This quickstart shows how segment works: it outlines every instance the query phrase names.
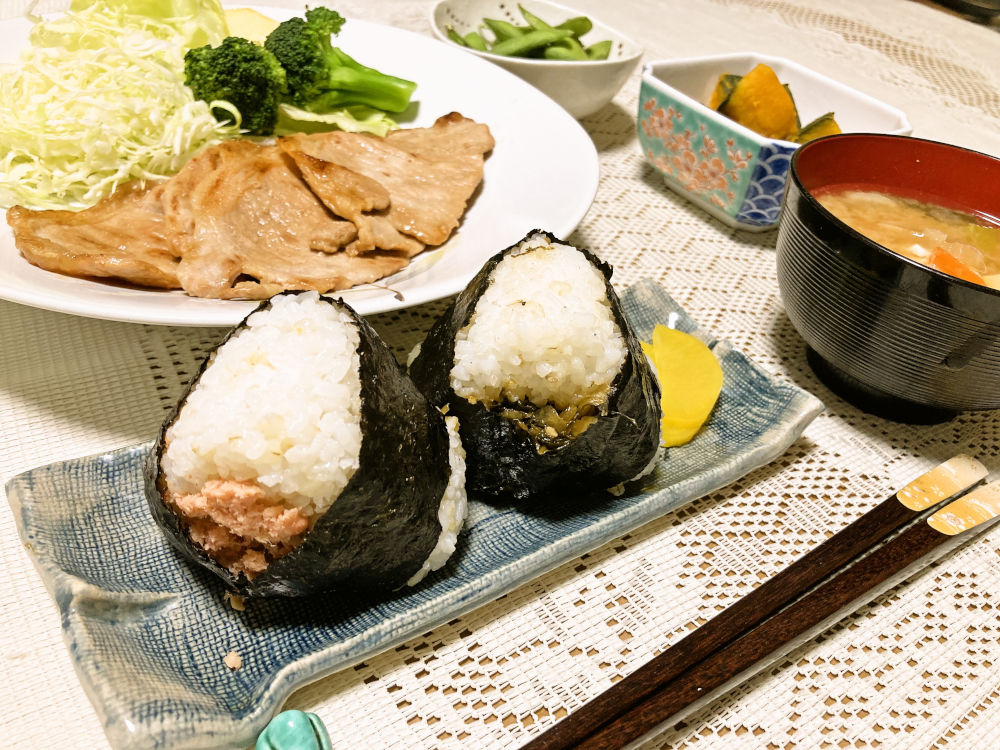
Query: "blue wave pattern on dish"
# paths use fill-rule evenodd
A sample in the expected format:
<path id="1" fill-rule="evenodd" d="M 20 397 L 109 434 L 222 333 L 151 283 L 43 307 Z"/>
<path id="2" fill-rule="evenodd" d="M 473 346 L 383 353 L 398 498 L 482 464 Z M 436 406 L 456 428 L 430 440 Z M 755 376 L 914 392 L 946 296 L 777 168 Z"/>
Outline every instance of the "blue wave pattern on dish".
<path id="1" fill-rule="evenodd" d="M 590 500 L 553 498 L 541 515 L 471 501 L 468 521 L 451 562 L 417 588 L 370 600 L 332 596 L 246 602 L 245 611 L 236 611 L 226 600 L 224 588 L 214 576 L 187 563 L 170 547 L 149 513 L 143 491 L 143 462 L 152 443 L 41 467 L 11 479 L 6 488 L 23 540 L 61 611 L 65 635 L 79 676 L 115 748 L 248 747 L 295 688 L 390 648 L 494 599 L 552 568 L 733 481 L 781 455 L 823 407 L 815 397 L 766 373 L 737 350 L 701 331 L 661 287 L 649 280 L 637 283 L 623 294 L 623 305 L 640 338 L 649 341 L 654 324 L 661 323 L 692 333 L 712 346 L 723 367 L 725 383 L 712 418 L 690 444 L 669 450 L 651 475 L 619 497 L 603 494 Z M 232 650 L 242 657 L 242 667 L 231 671 L 222 660 Z"/>
<path id="2" fill-rule="evenodd" d="M 791 156 L 795 150 L 795 146 L 787 146 L 779 144 L 765 144 L 760 147 L 755 168 L 747 189 L 744 201 L 737 212 L 735 218 L 742 223 L 764 226 L 775 225 L 778 221 L 781 209 L 785 184 L 790 165 Z"/>

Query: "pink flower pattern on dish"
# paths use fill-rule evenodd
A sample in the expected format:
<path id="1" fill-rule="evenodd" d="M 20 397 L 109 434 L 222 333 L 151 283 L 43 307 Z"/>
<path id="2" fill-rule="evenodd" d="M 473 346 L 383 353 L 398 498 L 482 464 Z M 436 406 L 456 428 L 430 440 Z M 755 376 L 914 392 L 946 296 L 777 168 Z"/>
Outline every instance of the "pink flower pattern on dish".
<path id="1" fill-rule="evenodd" d="M 720 145 L 702 123 L 695 132 L 684 126 L 684 114 L 672 106 L 660 107 L 655 98 L 649 98 L 643 104 L 640 125 L 647 137 L 661 141 L 665 154 L 658 154 L 652 149 L 647 149 L 647 158 L 659 169 L 670 174 L 687 190 L 698 194 L 723 209 L 729 208 L 737 197 L 736 188 L 740 185 L 742 173 L 752 166 L 753 152 L 738 148 L 731 137 Z"/>

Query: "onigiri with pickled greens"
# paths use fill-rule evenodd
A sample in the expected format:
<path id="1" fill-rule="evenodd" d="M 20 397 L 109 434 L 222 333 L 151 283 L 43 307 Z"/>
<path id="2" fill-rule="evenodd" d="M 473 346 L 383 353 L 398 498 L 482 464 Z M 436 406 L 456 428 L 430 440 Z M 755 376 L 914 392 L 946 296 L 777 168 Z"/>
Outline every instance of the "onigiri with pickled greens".
<path id="1" fill-rule="evenodd" d="M 410 363 L 410 375 L 431 402 L 459 418 L 461 438 L 467 452 L 467 489 L 471 495 L 524 503 L 545 493 L 615 488 L 652 470 L 659 453 L 660 398 L 656 378 L 610 284 L 611 268 L 592 254 L 537 229 L 515 245 L 495 255 L 435 323 Z"/>

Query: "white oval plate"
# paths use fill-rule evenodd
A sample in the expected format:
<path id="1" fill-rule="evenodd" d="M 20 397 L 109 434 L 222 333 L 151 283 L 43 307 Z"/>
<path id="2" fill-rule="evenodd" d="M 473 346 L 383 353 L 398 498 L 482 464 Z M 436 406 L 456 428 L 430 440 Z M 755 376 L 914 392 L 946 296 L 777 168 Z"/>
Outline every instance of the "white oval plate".
<path id="1" fill-rule="evenodd" d="M 349 18 L 335 42 L 362 63 L 419 83 L 413 99 L 418 106 L 412 119 L 400 123 L 402 127 L 428 127 L 440 116 L 453 111 L 488 125 L 497 143 L 485 162 L 484 180 L 457 229 L 444 245 L 421 254 L 399 272 L 376 283 L 335 293 L 364 315 L 404 308 L 458 293 L 491 255 L 520 240 L 530 230 L 540 227 L 564 239 L 584 217 L 595 196 L 599 175 L 598 155 L 590 136 L 567 112 L 541 92 L 501 68 L 427 36 Z M 0 226 L 0 299 L 82 316 L 139 323 L 196 326 L 230 326 L 239 322 L 257 303 L 196 298 L 179 291 L 155 291 L 60 275 L 32 266 L 17 252 L 9 226 Z M 13 60 L 24 43 L 28 25 L 21 20 L 0 22 L 0 47 L 6 60 Z M 256 7 L 278 21 L 295 14 L 286 8 Z"/>

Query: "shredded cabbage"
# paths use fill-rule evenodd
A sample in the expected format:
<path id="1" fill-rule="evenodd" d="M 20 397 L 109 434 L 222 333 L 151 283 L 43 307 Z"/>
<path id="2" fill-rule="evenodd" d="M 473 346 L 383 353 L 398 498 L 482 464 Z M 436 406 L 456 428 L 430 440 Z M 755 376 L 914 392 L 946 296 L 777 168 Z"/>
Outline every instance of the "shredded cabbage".
<path id="1" fill-rule="evenodd" d="M 103 0 L 103 4 L 110 9 L 134 16 L 133 22 L 147 19 L 169 25 L 177 31 L 185 40 L 185 47 L 199 47 L 207 44 L 215 46 L 228 34 L 228 25 L 225 12 L 219 0 Z M 72 0 L 69 11 L 78 12 L 85 11 L 94 4 L 94 0 Z"/>
<path id="2" fill-rule="evenodd" d="M 239 135 L 238 126 L 219 124 L 206 102 L 196 101 L 184 83 L 184 53 L 191 43 L 218 43 L 226 32 L 224 16 L 217 0 L 100 0 L 94 3 L 76 1 L 65 15 L 35 23 L 19 64 L 0 68 L 0 208 L 19 204 L 34 208 L 85 208 L 111 192 L 119 184 L 133 179 L 160 180 L 176 172 L 195 152 L 224 138 Z"/>

